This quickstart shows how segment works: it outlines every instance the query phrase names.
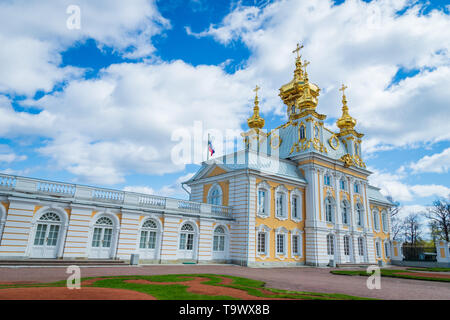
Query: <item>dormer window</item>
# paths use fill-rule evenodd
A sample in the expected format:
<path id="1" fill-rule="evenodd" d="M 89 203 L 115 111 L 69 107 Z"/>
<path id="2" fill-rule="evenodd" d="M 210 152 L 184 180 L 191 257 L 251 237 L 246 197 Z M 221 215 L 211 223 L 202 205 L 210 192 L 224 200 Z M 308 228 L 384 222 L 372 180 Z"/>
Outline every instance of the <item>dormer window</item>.
<path id="1" fill-rule="evenodd" d="M 301 124 L 300 127 L 299 132 L 300 140 L 302 140 L 306 138 L 305 132 L 305 128 L 304 124 Z"/>
<path id="2" fill-rule="evenodd" d="M 341 179 L 340 182 L 340 189 L 342 190 L 346 190 L 346 183 L 344 179 Z"/>
<path id="3" fill-rule="evenodd" d="M 328 186 L 331 186 L 331 179 L 329 175 L 328 174 L 324 176 L 324 184 Z"/>

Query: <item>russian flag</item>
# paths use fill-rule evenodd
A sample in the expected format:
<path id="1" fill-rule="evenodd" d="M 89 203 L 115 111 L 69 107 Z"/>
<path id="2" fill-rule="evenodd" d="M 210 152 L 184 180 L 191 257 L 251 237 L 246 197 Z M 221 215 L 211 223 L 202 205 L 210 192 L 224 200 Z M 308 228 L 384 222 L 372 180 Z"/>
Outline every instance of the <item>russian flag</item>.
<path id="1" fill-rule="evenodd" d="M 213 148 L 211 140 L 209 136 L 208 137 L 208 150 L 210 154 L 211 157 L 215 152 L 214 148 Z"/>

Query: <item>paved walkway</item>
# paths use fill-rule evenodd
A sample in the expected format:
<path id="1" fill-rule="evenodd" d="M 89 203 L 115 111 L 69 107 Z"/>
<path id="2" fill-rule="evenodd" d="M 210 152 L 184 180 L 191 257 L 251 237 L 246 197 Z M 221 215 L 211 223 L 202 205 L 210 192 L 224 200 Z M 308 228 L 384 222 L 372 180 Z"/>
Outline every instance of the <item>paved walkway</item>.
<path id="1" fill-rule="evenodd" d="M 308 267 L 288 268 L 249 268 L 237 266 L 187 265 L 156 265 L 134 267 L 130 266 L 118 267 L 81 267 L 81 277 L 125 275 L 187 274 L 192 273 L 209 273 L 239 276 L 265 281 L 268 287 L 290 290 L 335 293 L 340 293 L 358 296 L 385 299 L 441 299 L 450 300 L 450 283 L 391 278 L 382 277 L 380 290 L 369 290 L 366 286 L 367 277 L 354 276 L 332 275 L 329 268 L 312 268 Z M 67 279 L 66 268 L 37 267 L 35 268 L 0 268 L 0 282 L 49 282 Z"/>

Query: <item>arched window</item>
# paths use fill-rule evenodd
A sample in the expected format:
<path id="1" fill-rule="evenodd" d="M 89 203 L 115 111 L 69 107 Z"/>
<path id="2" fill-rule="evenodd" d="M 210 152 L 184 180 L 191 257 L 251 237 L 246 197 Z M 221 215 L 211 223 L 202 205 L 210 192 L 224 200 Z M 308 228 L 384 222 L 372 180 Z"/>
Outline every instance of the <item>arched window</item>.
<path id="1" fill-rule="evenodd" d="M 34 246 L 56 247 L 60 231 L 61 219 L 56 213 L 52 212 L 47 212 L 40 217 L 37 224 L 36 229 L 34 242 Z"/>
<path id="2" fill-rule="evenodd" d="M 345 237 L 344 235 L 344 255 L 349 256 L 350 254 L 350 237 L 346 235 Z"/>
<path id="3" fill-rule="evenodd" d="M 294 105 L 292 106 L 291 107 L 291 114 L 295 114 L 295 105 Z"/>
<path id="4" fill-rule="evenodd" d="M 181 227 L 180 241 L 179 248 L 181 250 L 183 250 L 192 251 L 194 246 L 194 228 L 191 224 L 187 223 Z"/>
<path id="5" fill-rule="evenodd" d="M 305 128 L 305 127 L 302 123 L 300 126 L 299 132 L 300 130 L 300 140 L 306 139 Z"/>
<path id="6" fill-rule="evenodd" d="M 374 210 L 373 213 L 374 225 L 374 229 L 377 231 L 381 230 L 380 229 L 379 222 L 380 224 L 379 213 L 377 210 Z"/>
<path id="7" fill-rule="evenodd" d="M 110 248 L 112 240 L 113 222 L 110 218 L 106 217 L 100 217 L 96 222 L 94 226 L 94 231 L 92 241 L 92 247 L 97 248 L 101 247 L 104 248 Z"/>
<path id="8" fill-rule="evenodd" d="M 325 201 L 325 205 L 326 221 L 330 223 L 333 223 L 334 221 L 334 207 L 332 199 L 329 197 L 327 197 Z"/>
<path id="9" fill-rule="evenodd" d="M 354 191 L 355 193 L 359 193 L 360 190 L 359 187 L 358 183 L 354 183 Z"/>
<path id="10" fill-rule="evenodd" d="M 210 190 L 208 198 L 208 203 L 214 205 L 222 205 L 222 193 L 219 186 L 216 185 Z"/>
<path id="11" fill-rule="evenodd" d="M 48 221 L 59 222 L 61 221 L 59 216 L 56 214 L 52 212 L 50 212 L 43 214 L 39 219 L 39 221 Z"/>
<path id="12" fill-rule="evenodd" d="M 329 256 L 334 255 L 334 235 L 330 234 L 328 234 L 327 237 L 327 253 Z"/>
<path id="13" fill-rule="evenodd" d="M 151 219 L 147 219 L 142 226 L 140 236 L 140 243 L 139 247 L 142 249 L 156 249 L 157 232 L 158 227 L 155 221 Z"/>
<path id="14" fill-rule="evenodd" d="M 225 251 L 225 236 L 226 236 L 224 228 L 222 226 L 218 226 L 214 231 L 213 244 L 213 251 L 220 252 L 221 252 Z"/>
<path id="15" fill-rule="evenodd" d="M 388 224 L 387 213 L 388 212 L 384 211 L 382 213 L 382 227 L 384 232 L 388 232 Z"/>
<path id="16" fill-rule="evenodd" d="M 341 209 L 342 213 L 342 223 L 346 225 L 348 225 L 350 223 L 349 218 L 349 207 L 348 202 L 344 200 L 345 201 L 342 201 Z"/>
<path id="17" fill-rule="evenodd" d="M 363 225 L 363 220 L 364 222 L 363 215 L 363 208 L 361 204 L 359 203 L 357 203 L 356 208 L 356 218 L 357 226 L 362 227 Z"/>

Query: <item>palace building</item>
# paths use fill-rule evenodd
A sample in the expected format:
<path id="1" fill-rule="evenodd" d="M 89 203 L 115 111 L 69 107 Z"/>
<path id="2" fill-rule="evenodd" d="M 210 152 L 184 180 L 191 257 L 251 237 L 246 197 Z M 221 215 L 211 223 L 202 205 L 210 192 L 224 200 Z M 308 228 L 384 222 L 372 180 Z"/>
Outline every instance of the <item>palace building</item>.
<path id="1" fill-rule="evenodd" d="M 296 266 L 300 265 L 327 266 L 331 260 L 340 264 L 367 264 L 379 261 L 389 262 L 393 251 L 390 240 L 390 218 L 388 212 L 391 203 L 374 187 L 369 185 L 367 179 L 370 174 L 362 158 L 361 142 L 364 135 L 355 130 L 356 120 L 350 116 L 345 93 L 346 86 L 342 86 L 342 116 L 337 120 L 338 133 L 325 128 L 326 115 L 318 113 L 319 86 L 310 82 L 306 68 L 309 62 L 302 60 L 297 45 L 294 78 L 281 87 L 279 95 L 286 106 L 288 122 L 270 131 L 264 130 L 265 120 L 259 115 L 259 100 L 256 87 L 253 114 L 248 120 L 249 131 L 242 133 L 245 145 L 243 150 L 205 161 L 197 173 L 185 183 L 191 188 L 190 201 L 157 196 L 0 174 L 0 259 L 109 259 L 130 260 L 132 254 L 138 254 L 141 263 L 178 263 L 187 261 L 199 263 L 231 263 L 249 266 Z"/>

